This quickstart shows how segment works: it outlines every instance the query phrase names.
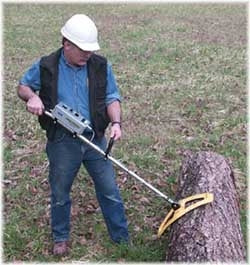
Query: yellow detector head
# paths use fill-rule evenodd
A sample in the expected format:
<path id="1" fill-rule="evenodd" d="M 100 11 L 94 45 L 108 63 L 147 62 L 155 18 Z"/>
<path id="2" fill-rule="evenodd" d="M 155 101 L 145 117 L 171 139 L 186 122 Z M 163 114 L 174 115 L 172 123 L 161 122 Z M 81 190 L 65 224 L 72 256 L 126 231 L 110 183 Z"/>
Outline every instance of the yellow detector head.
<path id="1" fill-rule="evenodd" d="M 178 209 L 172 209 L 167 215 L 164 220 L 161 224 L 158 230 L 158 237 L 160 237 L 169 226 L 178 219 L 184 215 L 188 212 L 202 205 L 207 204 L 213 201 L 214 197 L 212 193 L 201 193 L 203 194 L 199 194 L 191 196 L 181 200 L 178 202 L 180 206 Z"/>

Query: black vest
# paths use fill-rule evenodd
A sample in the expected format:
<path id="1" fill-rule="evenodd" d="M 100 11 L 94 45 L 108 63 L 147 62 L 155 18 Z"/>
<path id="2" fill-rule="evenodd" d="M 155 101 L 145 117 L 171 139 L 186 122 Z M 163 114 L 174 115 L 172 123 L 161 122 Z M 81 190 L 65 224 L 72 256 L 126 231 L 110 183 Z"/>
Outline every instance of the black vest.
<path id="1" fill-rule="evenodd" d="M 106 97 L 107 75 L 107 59 L 99 55 L 93 54 L 87 62 L 89 90 L 89 100 L 91 123 L 98 138 L 103 136 L 108 125 L 110 120 L 107 114 L 107 110 L 105 101 Z M 44 105 L 46 110 L 53 109 L 58 102 L 57 101 L 58 66 L 62 48 L 53 53 L 47 56 L 42 57 L 40 63 L 40 73 L 41 87 L 39 95 Z M 53 138 L 56 126 L 50 117 L 45 116 L 47 115 L 39 116 L 39 122 L 42 128 L 46 130 L 48 139 Z"/>

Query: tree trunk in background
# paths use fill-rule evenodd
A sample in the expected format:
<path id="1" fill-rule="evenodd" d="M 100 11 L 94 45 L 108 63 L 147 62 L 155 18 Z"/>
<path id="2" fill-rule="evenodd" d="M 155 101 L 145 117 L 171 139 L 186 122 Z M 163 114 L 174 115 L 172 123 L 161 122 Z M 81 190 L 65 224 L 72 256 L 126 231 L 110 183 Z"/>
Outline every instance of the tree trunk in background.
<path id="1" fill-rule="evenodd" d="M 246 251 L 240 225 L 239 202 L 237 196 L 233 172 L 226 160 L 220 155 L 210 152 L 204 152 L 194 153 L 187 152 L 185 160 L 182 165 L 182 172 L 178 182 L 177 200 L 185 198 L 189 196 L 205 192 L 210 192 L 214 194 L 214 202 L 200 207 L 188 213 L 171 225 L 170 229 L 169 242 L 166 259 L 167 261 L 196 262 L 246 262 Z"/>

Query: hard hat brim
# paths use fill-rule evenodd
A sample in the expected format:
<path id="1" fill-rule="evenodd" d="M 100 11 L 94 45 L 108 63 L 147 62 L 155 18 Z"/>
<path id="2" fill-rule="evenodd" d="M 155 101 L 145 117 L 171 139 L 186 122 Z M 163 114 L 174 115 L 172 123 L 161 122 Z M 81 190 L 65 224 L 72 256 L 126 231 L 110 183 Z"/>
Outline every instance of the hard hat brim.
<path id="1" fill-rule="evenodd" d="M 79 40 L 77 40 L 65 31 L 64 26 L 61 30 L 61 34 L 67 39 L 71 42 L 73 43 L 79 48 L 84 51 L 95 51 L 100 50 L 100 46 L 99 46 L 98 42 L 88 43 L 84 43 Z"/>

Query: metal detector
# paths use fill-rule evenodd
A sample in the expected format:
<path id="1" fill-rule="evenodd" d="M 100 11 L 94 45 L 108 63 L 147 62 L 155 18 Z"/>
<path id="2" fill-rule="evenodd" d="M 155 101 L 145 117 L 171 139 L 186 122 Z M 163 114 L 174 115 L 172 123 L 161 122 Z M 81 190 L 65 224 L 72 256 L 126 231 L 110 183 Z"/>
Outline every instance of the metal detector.
<path id="1" fill-rule="evenodd" d="M 177 202 L 161 192 L 135 173 L 130 170 L 119 161 L 112 157 L 110 153 L 114 140 L 112 137 L 110 140 L 107 148 L 105 152 L 91 141 L 95 138 L 95 133 L 88 120 L 86 120 L 83 116 L 76 112 L 65 104 L 61 102 L 55 106 L 53 110 L 49 111 L 45 110 L 46 115 L 53 119 L 54 123 L 58 123 L 72 133 L 73 136 L 78 138 L 98 152 L 103 155 L 104 159 L 108 159 L 131 176 L 135 178 L 146 186 L 152 191 L 167 201 L 171 205 L 172 209 L 167 215 L 164 220 L 161 224 L 158 230 L 158 237 L 160 237 L 169 226 L 178 219 L 187 213 L 201 206 L 209 203 L 213 201 L 213 194 L 209 193 L 204 193 L 191 196 L 181 200 Z M 83 135 L 86 132 L 91 133 L 92 135 L 90 140 Z"/>

